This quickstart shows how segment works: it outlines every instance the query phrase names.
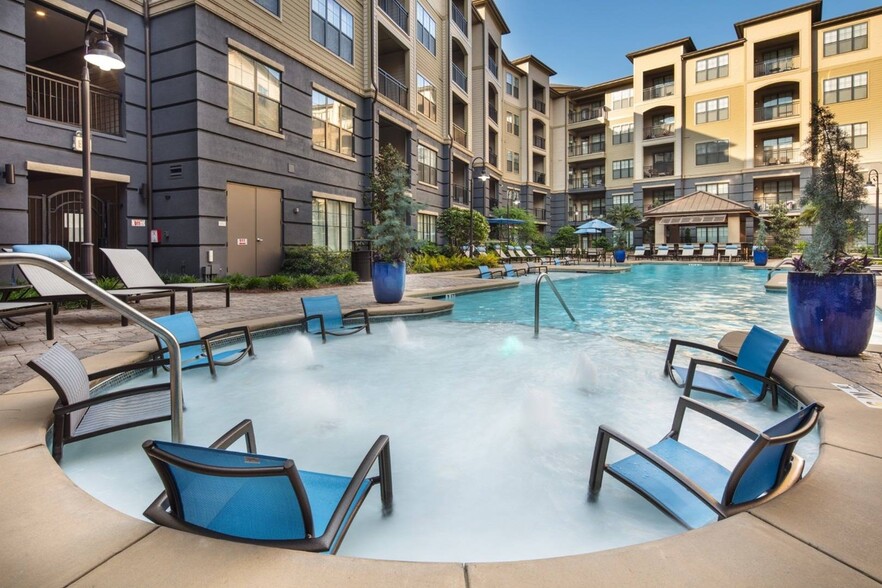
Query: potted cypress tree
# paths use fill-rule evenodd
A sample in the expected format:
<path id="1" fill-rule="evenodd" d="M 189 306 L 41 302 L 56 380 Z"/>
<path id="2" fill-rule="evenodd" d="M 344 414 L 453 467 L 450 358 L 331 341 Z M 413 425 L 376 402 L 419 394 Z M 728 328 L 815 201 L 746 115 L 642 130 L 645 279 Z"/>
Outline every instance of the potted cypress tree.
<path id="1" fill-rule="evenodd" d="M 405 289 L 406 263 L 417 243 L 416 230 L 408 224 L 408 219 L 420 209 L 407 191 L 408 170 L 400 155 L 389 143 L 381 147 L 375 173 L 371 177 L 372 194 L 370 199 L 373 221 L 367 228 L 368 237 L 372 240 L 373 257 L 372 272 L 372 285 L 375 298 L 378 303 L 397 303 L 402 299 Z"/>
<path id="2" fill-rule="evenodd" d="M 625 248 L 627 244 L 625 237 L 626 232 L 633 229 L 636 223 L 641 217 L 640 212 L 631 204 L 615 205 L 610 208 L 606 215 L 607 220 L 616 227 L 613 236 L 614 247 L 613 252 L 614 258 L 617 263 L 623 263 L 626 258 L 626 253 Z"/>
<path id="3" fill-rule="evenodd" d="M 788 273 L 788 300 L 791 324 L 795 337 L 801 346 L 810 351 L 834 355 L 853 356 L 860 354 L 868 345 L 874 322 L 876 292 L 875 277 L 866 269 L 870 262 L 869 258 L 849 255 L 846 248 L 863 229 L 864 180 L 858 166 L 859 156 L 827 108 L 813 103 L 809 143 L 804 154 L 815 166 L 814 174 L 805 189 L 801 204 L 815 209 L 812 241 L 801 256 L 790 261 L 795 271 Z"/>
<path id="4" fill-rule="evenodd" d="M 767 236 L 766 223 L 760 218 L 757 219 L 758 226 L 754 238 L 754 253 L 753 251 L 754 263 L 757 266 L 765 266 L 768 261 L 768 248 L 766 244 Z"/>

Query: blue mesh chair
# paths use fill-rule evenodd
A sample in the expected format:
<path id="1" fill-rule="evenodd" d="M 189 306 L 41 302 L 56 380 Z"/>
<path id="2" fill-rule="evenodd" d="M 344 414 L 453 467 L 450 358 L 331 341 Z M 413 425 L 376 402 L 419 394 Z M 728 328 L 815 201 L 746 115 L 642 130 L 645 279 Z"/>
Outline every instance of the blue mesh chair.
<path id="1" fill-rule="evenodd" d="M 479 277 L 483 279 L 492 279 L 495 277 L 504 277 L 502 270 L 492 270 L 486 265 L 478 265 Z"/>
<path id="2" fill-rule="evenodd" d="M 702 344 L 674 339 L 670 341 L 664 371 L 676 385 L 685 388 L 684 395 L 690 396 L 692 390 L 696 390 L 743 400 L 761 401 L 767 393 L 771 394 L 773 408 L 777 408 L 778 400 L 778 385 L 771 377 L 772 370 L 788 341 L 758 326 L 754 325 L 745 339 L 737 356 L 719 349 Z M 672 365 L 677 346 L 687 347 L 712 353 L 722 357 L 724 362 L 718 362 L 692 357 L 687 368 Z M 725 378 L 697 370 L 698 365 L 724 370 L 732 373 L 731 377 Z"/>
<path id="3" fill-rule="evenodd" d="M 165 490 L 147 509 L 143 515 L 157 524 L 210 537 L 306 551 L 336 553 L 354 517 L 373 486 L 379 482 L 384 513 L 392 512 L 392 487 L 389 438 L 382 434 L 373 445 L 352 477 L 300 471 L 292 460 L 257 454 L 252 422 L 245 419 L 208 448 L 149 440 L 142 445 L 162 480 Z M 225 450 L 242 436 L 246 437 L 247 453 Z M 380 463 L 378 476 L 368 477 L 376 461 Z"/>
<path id="4" fill-rule="evenodd" d="M 526 273 L 548 273 L 548 266 L 544 264 L 527 262 Z"/>
<path id="5" fill-rule="evenodd" d="M 225 329 L 201 336 L 192 314 L 188 311 L 153 319 L 172 333 L 181 348 L 181 369 L 188 369 L 208 366 L 212 376 L 216 376 L 216 366 L 227 366 L 236 363 L 247 355 L 254 357 L 252 336 L 248 327 L 244 326 Z M 230 349 L 216 349 L 215 346 L 235 337 L 241 337 L 244 341 L 241 346 L 237 345 Z M 158 351 L 154 353 L 154 357 L 168 358 L 167 347 L 157 336 Z"/>
<path id="6" fill-rule="evenodd" d="M 337 294 L 324 296 L 306 297 L 301 298 L 302 307 L 305 315 L 304 321 L 306 326 L 306 331 L 310 333 L 320 333 L 324 344 L 327 340 L 327 335 L 341 336 L 353 334 L 363 330 L 370 335 L 370 321 L 367 309 L 356 309 L 343 314 Z M 345 319 L 356 316 L 362 317 L 362 324 L 351 326 L 345 325 Z"/>
<path id="7" fill-rule="evenodd" d="M 503 263 L 503 277 L 515 277 L 522 276 L 527 274 L 527 270 L 522 268 L 515 268 L 512 264 L 508 263 Z"/>
<path id="8" fill-rule="evenodd" d="M 687 397 L 680 397 L 671 430 L 659 443 L 645 448 L 621 434 L 604 426 L 599 427 L 589 481 L 589 498 L 595 498 L 600 491 L 604 472 L 611 474 L 687 527 L 695 528 L 758 506 L 779 495 L 794 485 L 802 476 L 804 461 L 793 452 L 796 443 L 815 426 L 823 406 L 815 402 L 762 432 Z M 714 420 L 753 440 L 750 446 L 730 472 L 711 458 L 678 441 L 685 412 L 687 408 Z M 631 456 L 611 464 L 605 463 L 610 440 L 614 440 L 633 452 Z"/>

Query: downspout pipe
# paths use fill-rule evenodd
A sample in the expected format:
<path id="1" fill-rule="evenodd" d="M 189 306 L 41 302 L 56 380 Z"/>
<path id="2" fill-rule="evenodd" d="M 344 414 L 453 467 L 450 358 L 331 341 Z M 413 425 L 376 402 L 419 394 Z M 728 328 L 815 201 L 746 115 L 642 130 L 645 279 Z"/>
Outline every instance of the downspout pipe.
<path id="1" fill-rule="evenodd" d="M 144 0 L 144 30 L 145 40 L 144 44 L 145 58 L 145 92 L 146 170 L 145 195 L 147 206 L 147 237 L 148 259 L 153 265 L 154 257 L 154 246 L 150 238 L 154 225 L 153 194 L 153 144 L 152 121 L 152 71 L 151 64 L 152 60 L 150 10 L 150 0 Z"/>

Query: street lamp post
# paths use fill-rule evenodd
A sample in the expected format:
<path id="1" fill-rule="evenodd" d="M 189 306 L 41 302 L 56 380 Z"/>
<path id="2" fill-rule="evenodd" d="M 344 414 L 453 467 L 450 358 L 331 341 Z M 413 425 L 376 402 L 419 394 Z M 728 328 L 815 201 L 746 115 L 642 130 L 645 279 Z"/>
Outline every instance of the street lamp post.
<path id="1" fill-rule="evenodd" d="M 113 47 L 109 40 L 106 17 L 101 9 L 95 9 L 89 14 L 85 24 L 84 39 L 85 52 L 81 86 L 82 158 L 83 178 L 83 219 L 82 252 L 83 258 L 82 273 L 87 279 L 94 280 L 94 251 L 92 217 L 91 170 L 91 97 L 89 64 L 95 65 L 104 71 L 123 69 L 125 64 L 119 56 L 114 53 Z M 97 43 L 91 44 L 92 20 L 96 15 L 101 15 L 102 26 Z"/>
<path id="2" fill-rule="evenodd" d="M 507 200 L 508 203 L 506 211 L 506 218 L 511 219 L 510 211 L 512 204 L 516 207 L 519 206 L 520 202 L 517 194 L 513 195 L 509 192 Z M 508 238 L 509 242 L 511 242 L 511 225 L 509 225 Z"/>
<path id="3" fill-rule="evenodd" d="M 486 164 L 482 156 L 476 156 L 471 162 L 468 170 L 469 174 L 469 223 L 468 246 L 468 255 L 472 258 L 473 250 L 473 230 L 474 220 L 473 216 L 474 202 L 474 179 L 473 174 L 476 163 L 480 161 L 481 165 L 481 174 L 477 177 L 482 183 L 488 180 L 489 176 L 486 172 Z"/>
<path id="4" fill-rule="evenodd" d="M 868 174 L 868 181 L 866 185 L 867 189 L 875 187 L 875 209 L 874 213 L 875 217 L 874 232 L 874 257 L 880 257 L 879 231 L 880 201 L 880 189 L 879 172 L 875 169 L 871 169 Z"/>

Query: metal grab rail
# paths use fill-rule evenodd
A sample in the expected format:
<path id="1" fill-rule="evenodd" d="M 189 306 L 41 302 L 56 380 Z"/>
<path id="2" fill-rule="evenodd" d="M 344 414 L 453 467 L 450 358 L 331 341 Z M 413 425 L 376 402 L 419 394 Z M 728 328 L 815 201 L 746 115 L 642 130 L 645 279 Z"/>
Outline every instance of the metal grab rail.
<path id="1" fill-rule="evenodd" d="M 547 273 L 540 273 L 537 278 L 535 284 L 534 309 L 534 337 L 538 337 L 539 331 L 540 301 L 540 286 L 543 279 L 546 279 L 553 292 L 570 318 L 572 322 L 576 323 L 577 321 L 551 279 Z"/>
<path id="2" fill-rule="evenodd" d="M 181 362 L 180 347 L 172 333 L 132 307 L 112 296 L 96 285 L 65 266 L 47 257 L 41 255 L 21 253 L 0 253 L 0 266 L 28 264 L 43 268 L 81 290 L 86 294 L 144 328 L 164 342 L 169 351 L 170 365 L 171 436 L 173 442 L 179 443 L 183 442 L 183 402 L 181 390 Z"/>
<path id="3" fill-rule="evenodd" d="M 788 262 L 792 262 L 792 258 L 781 259 L 777 265 L 772 268 L 768 270 L 767 281 L 771 279 L 774 272 L 776 272 L 783 265 Z"/>

